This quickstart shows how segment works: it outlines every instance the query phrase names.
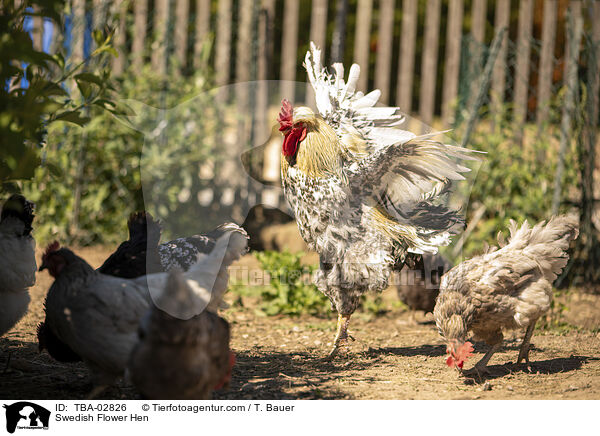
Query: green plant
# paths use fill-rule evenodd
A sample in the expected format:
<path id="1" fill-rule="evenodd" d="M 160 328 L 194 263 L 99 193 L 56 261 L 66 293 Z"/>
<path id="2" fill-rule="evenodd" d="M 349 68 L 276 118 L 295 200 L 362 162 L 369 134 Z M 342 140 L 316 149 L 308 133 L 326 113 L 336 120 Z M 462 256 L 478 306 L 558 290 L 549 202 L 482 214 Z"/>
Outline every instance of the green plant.
<path id="1" fill-rule="evenodd" d="M 483 208 L 484 212 L 463 246 L 463 255 L 468 258 L 475 254 L 481 253 L 484 242 L 497 246 L 496 235 L 500 230 L 508 237 L 507 229 L 511 219 L 520 223 L 527 218 L 532 224 L 551 217 L 552 200 L 557 161 L 558 139 L 557 129 L 548 128 L 538 133 L 534 126 L 527 125 L 523 145 L 515 142 L 514 126 L 511 122 L 500 119 L 497 130 L 490 131 L 487 123 L 482 123 L 479 129 L 474 132 L 468 148 L 488 152 L 483 157 L 483 163 L 471 187 L 467 184 L 459 185 L 461 189 L 465 189 L 464 194 L 470 200 L 467 212 L 467 223 L 471 223 L 475 210 Z M 577 177 L 574 144 L 570 144 L 565 159 L 565 171 L 563 175 L 563 186 L 561 212 L 567 212 L 576 193 Z"/>
<path id="2" fill-rule="evenodd" d="M 198 166 L 213 150 L 206 139 L 214 124 L 214 117 L 208 115 L 202 95 L 208 85 L 201 70 L 192 77 L 174 76 L 167 83 L 148 66 L 139 71 L 126 73 L 114 84 L 120 97 L 117 116 L 96 106 L 89 111 L 91 121 L 81 129 L 65 125 L 54 125 L 49 128 L 47 146 L 43 152 L 44 164 L 35 170 L 33 179 L 23 183 L 23 193 L 37 203 L 37 213 L 40 218 L 36 223 L 36 236 L 41 243 L 57 237 L 64 243 L 71 244 L 115 243 L 126 236 L 126 219 L 131 212 L 145 208 L 144 197 L 150 193 L 143 191 L 141 166 L 146 165 L 168 176 L 170 187 L 161 192 L 162 218 L 176 212 L 190 221 L 183 223 L 192 229 L 197 216 L 186 211 L 186 204 L 179 195 L 184 190 L 195 192 L 199 189 Z M 160 111 L 152 106 L 172 107 L 197 95 L 196 104 L 182 111 L 175 109 L 173 122 L 169 122 L 165 132 L 170 141 L 164 143 L 147 141 L 144 133 L 156 128 L 157 121 L 151 117 Z M 153 111 L 138 111 L 128 103 L 134 100 L 145 103 Z M 135 129 L 125 120 L 135 116 Z M 183 143 L 195 145 L 181 151 Z M 74 195 L 79 189 L 80 195 L 78 204 Z M 153 189 L 153 185 L 147 184 L 144 188 Z M 194 129 L 190 128 L 190 121 L 194 121 Z M 53 168 L 61 168 L 59 173 L 54 172 Z"/>
<path id="3" fill-rule="evenodd" d="M 30 37 L 23 26 L 26 17 L 41 16 L 51 19 L 60 29 L 62 25 L 61 14 L 65 7 L 65 0 L 37 0 L 22 2 L 2 0 L 0 11 L 0 27 L 2 31 L 0 41 L 0 134 L 0 183 L 31 178 L 41 162 L 40 151 L 46 140 L 46 132 L 58 122 L 69 122 L 80 126 L 86 124 L 90 119 L 86 112 L 92 105 L 113 111 L 117 110 L 109 95 L 112 89 L 107 69 L 87 70 L 86 65 L 104 58 L 107 53 L 114 53 L 111 43 L 112 34 L 93 31 L 96 48 L 88 59 L 73 63 L 68 63 L 60 52 L 52 55 L 36 50 Z M 77 85 L 69 87 L 70 82 Z M 53 169 L 58 172 L 58 166 Z"/>
<path id="4" fill-rule="evenodd" d="M 311 283 L 311 277 L 316 268 L 315 266 L 306 266 L 301 263 L 302 253 L 297 253 L 267 251 L 263 252 L 256 252 L 255 255 L 261 264 L 262 269 L 270 276 L 270 286 L 261 288 L 262 309 L 266 315 L 275 315 L 279 314 L 292 315 L 308 314 L 313 315 L 324 315 L 330 312 L 328 299 Z"/>

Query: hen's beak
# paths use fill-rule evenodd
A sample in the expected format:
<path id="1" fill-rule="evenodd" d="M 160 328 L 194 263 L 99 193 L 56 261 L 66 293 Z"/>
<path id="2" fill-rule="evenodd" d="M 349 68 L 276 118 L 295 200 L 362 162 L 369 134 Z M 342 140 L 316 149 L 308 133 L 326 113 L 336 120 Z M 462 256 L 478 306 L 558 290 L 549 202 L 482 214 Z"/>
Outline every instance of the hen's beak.
<path id="1" fill-rule="evenodd" d="M 43 270 L 48 268 L 48 266 L 44 261 L 40 267 L 39 267 L 38 271 L 41 271 L 39 272 L 43 271 Z"/>

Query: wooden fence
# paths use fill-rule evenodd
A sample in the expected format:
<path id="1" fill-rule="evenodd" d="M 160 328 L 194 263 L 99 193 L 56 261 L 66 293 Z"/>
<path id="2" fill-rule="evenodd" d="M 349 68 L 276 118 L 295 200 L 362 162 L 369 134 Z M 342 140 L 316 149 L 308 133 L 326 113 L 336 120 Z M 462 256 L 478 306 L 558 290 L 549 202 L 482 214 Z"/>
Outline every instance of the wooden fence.
<path id="1" fill-rule="evenodd" d="M 567 56 L 565 31 L 567 11 L 572 14 L 576 23 L 584 24 L 593 41 L 600 42 L 600 2 L 584 0 L 369 0 L 285 0 L 115 0 L 72 0 L 71 55 L 80 58 L 85 55 L 85 34 L 90 22 L 101 25 L 111 13 L 116 19 L 115 43 L 121 55 L 114 59 L 113 72 L 118 75 L 127 69 L 138 69 L 148 61 L 157 73 L 187 73 L 203 67 L 201 54 L 207 40 L 215 42 L 209 65 L 215 70 L 216 86 L 252 80 L 306 81 L 301 64 L 310 39 L 322 47 L 328 64 L 332 59 L 331 52 L 342 53 L 340 61 L 359 63 L 362 73 L 359 88 L 364 91 L 376 87 L 382 90 L 382 102 L 399 105 L 403 111 L 418 116 L 423 123 L 430 124 L 438 114 L 445 126 L 454 124 L 459 104 L 469 84 L 473 95 L 477 82 L 477 75 L 482 73 L 487 49 L 495 34 L 502 28 L 508 29 L 495 63 L 488 97 L 492 111 L 500 112 L 508 103 L 513 109 L 513 120 L 522 125 L 528 118 L 542 125 L 549 119 L 548 104 L 570 69 L 567 59 L 577 60 L 578 56 Z M 37 19 L 33 31 L 36 44 L 42 44 L 41 20 Z M 289 83 L 284 93 L 294 100 L 294 87 Z M 170 60 L 176 60 L 176 71 L 170 71 Z"/>

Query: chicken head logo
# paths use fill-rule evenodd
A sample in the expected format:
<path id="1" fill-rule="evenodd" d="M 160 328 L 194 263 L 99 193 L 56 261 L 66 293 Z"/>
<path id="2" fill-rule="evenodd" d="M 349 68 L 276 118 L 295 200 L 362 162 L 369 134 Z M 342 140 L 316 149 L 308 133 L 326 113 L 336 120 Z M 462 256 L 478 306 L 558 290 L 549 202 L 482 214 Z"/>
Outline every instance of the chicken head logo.
<path id="1" fill-rule="evenodd" d="M 34 403 L 22 401 L 8 405 L 4 405 L 6 420 L 6 428 L 8 433 L 14 433 L 16 429 L 48 429 L 51 412 L 45 408 Z"/>

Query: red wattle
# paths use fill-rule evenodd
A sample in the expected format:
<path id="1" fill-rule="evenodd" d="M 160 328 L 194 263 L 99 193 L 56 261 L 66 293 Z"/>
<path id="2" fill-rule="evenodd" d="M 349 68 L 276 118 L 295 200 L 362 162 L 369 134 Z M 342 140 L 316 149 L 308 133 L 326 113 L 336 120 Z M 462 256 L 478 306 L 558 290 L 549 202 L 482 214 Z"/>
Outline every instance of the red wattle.
<path id="1" fill-rule="evenodd" d="M 307 134 L 306 127 L 296 127 L 289 131 L 285 136 L 282 149 L 283 154 L 287 157 L 292 156 L 297 152 L 298 147 L 298 143 L 305 139 Z"/>

